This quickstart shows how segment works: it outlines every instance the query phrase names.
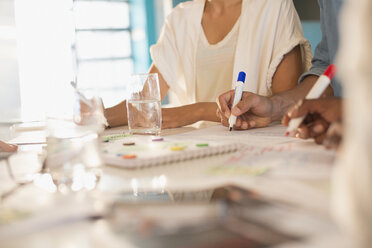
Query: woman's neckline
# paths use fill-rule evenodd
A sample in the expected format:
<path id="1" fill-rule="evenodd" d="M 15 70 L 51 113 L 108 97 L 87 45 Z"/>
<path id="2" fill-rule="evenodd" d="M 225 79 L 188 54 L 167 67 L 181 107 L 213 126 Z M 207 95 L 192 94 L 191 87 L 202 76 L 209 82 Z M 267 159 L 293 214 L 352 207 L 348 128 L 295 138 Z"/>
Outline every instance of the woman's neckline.
<path id="1" fill-rule="evenodd" d="M 236 21 L 234 25 L 227 35 L 220 41 L 214 44 L 210 44 L 210 43 L 207 38 L 203 27 L 201 23 L 200 26 L 202 30 L 202 39 L 205 44 L 206 45 L 211 48 L 216 48 L 224 45 L 227 43 L 237 30 L 240 23 L 240 16 Z"/>

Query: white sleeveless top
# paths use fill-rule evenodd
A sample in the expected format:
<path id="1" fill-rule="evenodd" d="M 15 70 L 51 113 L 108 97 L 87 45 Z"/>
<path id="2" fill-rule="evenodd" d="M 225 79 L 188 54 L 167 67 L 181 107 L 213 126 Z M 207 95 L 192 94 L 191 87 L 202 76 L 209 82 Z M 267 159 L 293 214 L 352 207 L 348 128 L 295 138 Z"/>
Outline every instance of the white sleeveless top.
<path id="1" fill-rule="evenodd" d="M 240 17 L 236 22 L 233 27 L 223 40 L 214 45 L 210 45 L 203 30 L 202 29 L 201 33 L 197 49 L 196 60 L 196 102 L 213 102 L 221 94 L 231 89 L 231 79 L 233 74 L 234 66 L 235 53 L 238 37 L 238 33 L 240 21 Z"/>
<path id="2" fill-rule="evenodd" d="M 233 65 L 234 69 L 230 79 L 230 89 L 234 88 L 240 71 L 244 71 L 246 75 L 245 91 L 267 96 L 271 94 L 271 87 L 272 79 L 277 67 L 285 55 L 298 45 L 301 46 L 304 70 L 310 69 L 312 56 L 310 44 L 303 36 L 301 23 L 296 11 L 292 0 L 243 0 L 238 31 L 238 36 Z M 197 82 L 197 62 L 197 57 L 200 41 L 203 35 L 201 27 L 203 12 L 206 0 L 194 0 L 179 4 L 166 18 L 159 40 L 150 50 L 152 59 L 170 88 L 171 95 L 176 97 L 172 99 L 172 103 L 176 105 L 192 104 L 196 102 Z M 199 99 L 204 99 L 199 90 Z M 199 87 L 202 82 L 199 74 Z M 207 90 L 213 90 L 210 86 Z M 217 73 L 216 69 L 213 73 Z M 203 94 L 207 91 L 203 90 Z"/>

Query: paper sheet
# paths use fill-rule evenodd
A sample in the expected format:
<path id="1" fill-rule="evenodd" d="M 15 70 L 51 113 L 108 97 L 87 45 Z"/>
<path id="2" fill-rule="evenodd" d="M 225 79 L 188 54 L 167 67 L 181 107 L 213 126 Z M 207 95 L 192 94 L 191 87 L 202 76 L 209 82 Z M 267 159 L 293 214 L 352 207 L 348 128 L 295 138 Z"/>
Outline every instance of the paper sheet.
<path id="1" fill-rule="evenodd" d="M 186 137 L 199 137 L 199 139 L 205 139 L 209 141 L 222 141 L 220 140 L 239 142 L 245 144 L 249 144 L 257 146 L 264 146 L 268 144 L 277 144 L 291 142 L 298 142 L 299 140 L 295 138 L 285 136 L 286 128 L 285 126 L 275 124 L 268 127 L 263 128 L 259 128 L 247 130 L 234 130 L 230 132 L 227 127 L 220 125 L 213 126 L 208 128 L 198 130 L 178 135 L 179 138 Z"/>
<path id="2" fill-rule="evenodd" d="M 241 149 L 225 160 L 221 160 L 218 165 L 213 166 L 211 170 L 214 174 L 235 176 L 238 175 L 259 175 L 267 172 L 271 176 L 306 179 L 328 179 L 335 156 L 335 152 L 324 148 L 325 147 L 317 145 L 311 140 L 303 140 L 285 136 L 286 127 L 279 125 L 274 125 L 264 128 L 260 128 L 243 131 L 234 131 L 230 132 L 227 127 L 218 125 L 212 127 L 182 134 L 177 137 L 182 138 L 193 138 L 204 139 L 210 141 L 219 141 L 224 140 L 227 142 L 236 142 L 241 143 Z"/>

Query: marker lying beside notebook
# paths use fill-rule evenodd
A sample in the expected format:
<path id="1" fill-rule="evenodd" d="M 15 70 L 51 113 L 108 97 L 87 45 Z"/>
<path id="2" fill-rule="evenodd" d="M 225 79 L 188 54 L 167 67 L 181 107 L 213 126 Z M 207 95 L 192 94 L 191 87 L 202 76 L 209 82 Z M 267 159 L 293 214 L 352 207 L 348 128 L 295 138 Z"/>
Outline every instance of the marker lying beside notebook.
<path id="1" fill-rule="evenodd" d="M 331 63 L 326 70 L 323 75 L 322 74 L 309 92 L 306 96 L 305 99 L 315 99 L 320 97 L 331 82 L 337 70 L 336 66 L 332 64 Z M 292 133 L 297 130 L 305 118 L 307 116 L 305 116 L 296 118 L 290 120 L 287 131 L 286 132 L 286 136 L 288 136 Z"/>

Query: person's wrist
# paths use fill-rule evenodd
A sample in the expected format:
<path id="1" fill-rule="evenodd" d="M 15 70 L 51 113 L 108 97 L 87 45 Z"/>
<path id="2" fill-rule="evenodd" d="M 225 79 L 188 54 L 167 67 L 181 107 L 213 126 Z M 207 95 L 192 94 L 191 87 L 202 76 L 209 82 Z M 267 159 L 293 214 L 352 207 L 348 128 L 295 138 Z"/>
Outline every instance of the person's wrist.
<path id="1" fill-rule="evenodd" d="M 283 111 L 281 107 L 281 103 L 280 98 L 279 96 L 275 96 L 267 98 L 269 107 L 268 113 L 268 117 L 269 117 L 271 122 L 275 121 L 279 121 L 281 120 L 283 115 L 284 115 Z"/>
<path id="2" fill-rule="evenodd" d="M 194 123 L 203 119 L 205 113 L 205 109 L 202 103 L 195 103 L 191 105 L 191 114 L 193 123 Z"/>

